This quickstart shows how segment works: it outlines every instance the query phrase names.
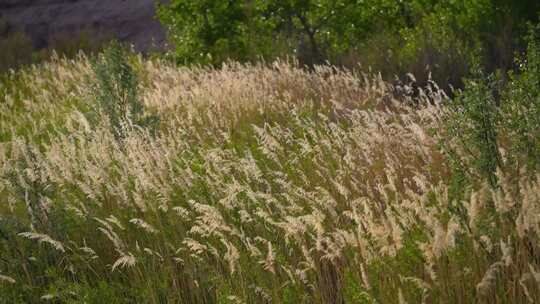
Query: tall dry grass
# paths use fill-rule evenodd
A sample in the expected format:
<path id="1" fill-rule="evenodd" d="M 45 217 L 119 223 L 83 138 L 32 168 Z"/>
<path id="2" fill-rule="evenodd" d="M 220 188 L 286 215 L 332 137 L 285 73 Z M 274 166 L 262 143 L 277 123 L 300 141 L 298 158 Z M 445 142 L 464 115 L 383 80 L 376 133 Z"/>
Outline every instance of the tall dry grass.
<path id="1" fill-rule="evenodd" d="M 532 303 L 540 301 L 540 266 L 538 240 L 540 229 L 540 179 L 524 172 L 499 173 L 500 188 L 491 188 L 487 181 L 455 189 L 450 163 L 438 147 L 445 94 L 429 89 L 413 99 L 404 94 L 396 100 L 396 89 L 375 76 L 356 74 L 324 66 L 308 71 L 280 62 L 267 66 L 229 64 L 221 69 L 175 67 L 163 62 L 132 59 L 142 81 L 139 89 L 147 111 L 160 116 L 160 128 L 154 135 L 143 128 L 129 127 L 122 139 L 115 138 L 106 118 L 93 125 L 86 117 L 92 106 L 90 79 L 94 77 L 88 59 L 82 56 L 75 60 L 57 60 L 12 74 L 0 89 L 0 177 L 0 303 L 51 301 L 63 302 L 240 303 Z"/>

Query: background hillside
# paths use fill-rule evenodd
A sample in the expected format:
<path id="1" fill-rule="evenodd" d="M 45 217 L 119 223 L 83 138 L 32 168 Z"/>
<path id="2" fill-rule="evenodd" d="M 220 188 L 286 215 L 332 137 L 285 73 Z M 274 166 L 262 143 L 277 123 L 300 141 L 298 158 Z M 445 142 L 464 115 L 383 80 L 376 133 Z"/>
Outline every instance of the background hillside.
<path id="1" fill-rule="evenodd" d="M 5 0 L 0 2 L 0 45 L 4 45 L 4 53 L 0 61 L 14 61 L 6 59 L 14 52 L 23 53 L 15 57 L 23 63 L 33 61 L 23 55 L 34 49 L 41 50 L 48 48 L 53 48 L 61 50 L 70 49 L 97 50 L 104 41 L 115 39 L 133 45 L 136 51 L 146 52 L 158 50 L 162 50 L 165 44 L 165 31 L 155 16 L 156 0 Z M 10 51 L 11 47 L 17 50 Z"/>
<path id="2" fill-rule="evenodd" d="M 134 44 L 136 50 L 143 51 L 162 46 L 165 38 L 164 31 L 160 24 L 155 18 L 155 0 L 8 0 L 0 2 L 0 18 L 4 18 L 9 25 L 9 30 L 22 30 L 30 36 L 35 46 L 39 48 L 48 46 L 51 40 L 61 36 L 75 36 L 84 31 L 92 34 L 94 39 L 114 38 Z"/>

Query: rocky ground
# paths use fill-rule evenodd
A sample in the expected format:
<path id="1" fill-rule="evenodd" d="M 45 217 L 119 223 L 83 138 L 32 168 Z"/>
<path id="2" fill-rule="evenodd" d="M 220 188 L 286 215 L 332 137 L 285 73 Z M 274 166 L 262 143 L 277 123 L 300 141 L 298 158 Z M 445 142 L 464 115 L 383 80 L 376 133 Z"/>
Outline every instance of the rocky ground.
<path id="1" fill-rule="evenodd" d="M 0 0 L 0 19 L 7 23 L 6 31 L 0 34 L 0 39 L 11 31 L 23 30 L 30 37 L 37 48 L 47 47 L 55 37 L 74 37 L 83 32 L 88 34 L 95 39 L 108 39 L 113 38 L 133 44 L 138 51 L 146 51 L 156 48 L 164 48 L 165 32 L 155 17 L 155 0 Z"/>

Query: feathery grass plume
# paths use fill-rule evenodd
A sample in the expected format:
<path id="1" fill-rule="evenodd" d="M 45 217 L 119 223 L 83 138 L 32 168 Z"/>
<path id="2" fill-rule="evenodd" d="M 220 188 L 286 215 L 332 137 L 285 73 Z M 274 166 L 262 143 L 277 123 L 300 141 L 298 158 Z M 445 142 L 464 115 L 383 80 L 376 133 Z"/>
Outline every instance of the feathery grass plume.
<path id="1" fill-rule="evenodd" d="M 132 267 L 136 264 L 136 260 L 134 256 L 130 253 L 129 252 L 126 254 L 124 254 L 113 263 L 111 270 L 114 272 L 117 267 L 125 268 L 126 267 Z"/>
<path id="2" fill-rule="evenodd" d="M 53 300 L 59 296 L 55 294 L 49 294 L 51 293 L 43 295 L 39 298 L 44 301 L 48 301 Z"/>
<path id="3" fill-rule="evenodd" d="M 36 233 L 32 232 L 22 232 L 24 233 L 19 233 L 18 235 L 28 239 L 35 240 L 36 240 L 40 243 L 46 243 L 50 245 L 55 249 L 63 253 L 65 253 L 65 249 L 63 244 L 60 242 L 55 240 L 49 236 L 45 234 Z"/>
<path id="4" fill-rule="evenodd" d="M 504 268 L 504 262 L 498 261 L 489 266 L 481 280 L 476 286 L 476 290 L 478 294 L 484 297 L 490 295 L 497 281 L 497 277 L 503 266 Z"/>
<path id="5" fill-rule="evenodd" d="M 232 274 L 234 274 L 237 268 L 238 261 L 240 257 L 240 254 L 237 248 L 231 243 L 223 239 L 220 241 L 225 245 L 226 249 L 226 253 L 223 257 L 224 260 L 228 263 L 230 272 Z"/>
<path id="6" fill-rule="evenodd" d="M 143 220 L 141 219 L 136 218 L 129 220 L 129 222 L 141 228 L 145 231 L 149 233 L 156 233 L 159 231 L 154 228 L 154 227 Z"/>
<path id="7" fill-rule="evenodd" d="M 11 284 L 15 284 L 16 282 L 16 280 L 9 276 L 4 275 L 0 274 L 0 282 L 8 283 Z"/>

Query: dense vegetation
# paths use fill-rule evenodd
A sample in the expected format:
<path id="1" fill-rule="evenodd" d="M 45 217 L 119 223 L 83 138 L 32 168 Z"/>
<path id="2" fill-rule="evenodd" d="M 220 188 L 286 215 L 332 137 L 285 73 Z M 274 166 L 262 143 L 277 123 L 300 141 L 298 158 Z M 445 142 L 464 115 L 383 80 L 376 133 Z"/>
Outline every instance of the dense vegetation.
<path id="1" fill-rule="evenodd" d="M 359 63 L 366 69 L 370 67 L 390 80 L 396 75 L 414 74 L 420 83 L 424 83 L 430 75 L 440 86 L 461 85 L 461 78 L 469 73 L 474 62 L 479 60 L 489 72 L 501 67 L 505 71 L 513 66 L 514 51 L 524 51 L 525 45 L 523 38 L 529 22 L 536 23 L 540 9 L 540 2 L 533 0 L 514 1 L 510 0 L 412 0 L 406 1 L 384 0 L 264 0 L 243 1 L 186 0 L 175 0 L 160 9 L 160 18 L 169 28 L 171 41 L 177 46 L 171 55 L 182 63 L 207 63 L 218 64 L 230 58 L 239 61 L 253 61 L 287 56 L 299 59 L 301 63 L 311 64 L 324 62 L 356 68 Z"/>
<path id="2" fill-rule="evenodd" d="M 416 96 L 393 98 L 396 88 L 378 78 L 318 65 L 312 72 L 279 62 L 270 66 L 229 64 L 219 68 L 180 68 L 161 61 L 150 61 L 128 55 L 117 44 L 95 59 L 57 60 L 7 75 L 1 85 L 0 206 L 0 301 L 7 303 L 49 301 L 75 303 L 131 302 L 234 303 L 273 303 L 536 302 L 540 301 L 539 262 L 540 211 L 539 154 L 540 48 L 533 40 L 518 72 L 507 75 L 509 81 L 495 89 L 496 76 L 471 79 L 450 108 L 445 94 L 430 87 Z M 398 90 L 411 91 L 406 85 Z"/>
<path id="3" fill-rule="evenodd" d="M 161 18 L 171 26 L 171 38 L 177 45 L 168 58 L 145 59 L 114 42 L 97 56 L 52 57 L 49 61 L 7 72 L 0 77 L 0 303 L 540 303 L 540 27 L 534 26 L 536 1 L 509 2 L 504 0 L 444 1 L 175 1 L 160 10 Z M 385 69 L 382 74 L 344 68 L 349 59 Z M 426 63 L 445 87 L 456 84 L 463 88 L 449 95 L 424 73 Z M 419 72 L 424 80 L 385 81 L 385 77 L 407 71 Z M 287 54 L 302 61 L 273 60 Z M 325 59 L 334 64 L 316 65 Z"/>

